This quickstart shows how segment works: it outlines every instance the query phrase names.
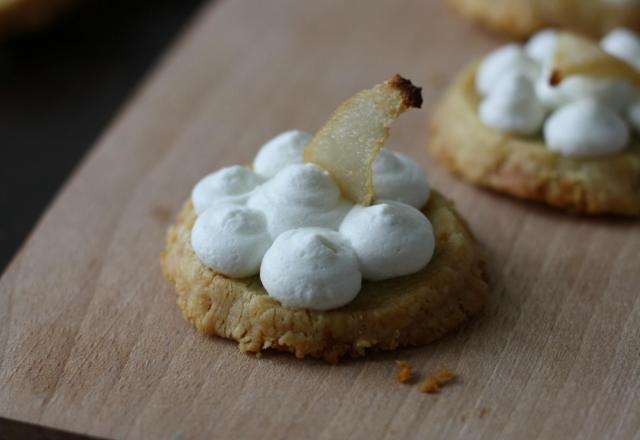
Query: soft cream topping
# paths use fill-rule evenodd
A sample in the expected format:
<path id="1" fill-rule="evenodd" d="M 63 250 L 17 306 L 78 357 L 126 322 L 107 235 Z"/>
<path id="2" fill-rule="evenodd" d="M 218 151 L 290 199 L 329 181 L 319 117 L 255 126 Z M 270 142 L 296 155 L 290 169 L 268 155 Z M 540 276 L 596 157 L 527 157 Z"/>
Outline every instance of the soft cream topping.
<path id="1" fill-rule="evenodd" d="M 564 80 L 558 85 L 554 86 L 550 85 L 549 72 L 544 76 L 540 77 L 536 84 L 536 92 L 539 100 L 551 110 L 576 101 L 588 98 L 594 98 L 606 105 L 617 111 L 622 111 L 630 105 L 638 94 L 636 88 L 631 84 L 625 81 L 604 78 L 590 77 L 578 75 L 569 77 Z"/>
<path id="2" fill-rule="evenodd" d="M 555 50 L 558 32 L 553 29 L 548 29 L 541 31 L 532 36 L 525 46 L 525 53 L 532 59 L 541 64 L 545 64 L 552 56 Z"/>
<path id="3" fill-rule="evenodd" d="M 327 310 L 340 307 L 352 301 L 360 291 L 362 278 L 355 253 L 346 241 L 337 231 L 321 228 L 301 228 L 287 231 L 279 235 L 264 256 L 260 270 L 260 278 L 267 292 L 285 306 L 319 310 Z"/>
<path id="4" fill-rule="evenodd" d="M 594 156 L 621 152 L 626 146 L 629 139 L 629 129 L 622 117 L 605 105 L 593 99 L 586 99 L 566 105 L 552 114 L 545 123 L 544 131 L 547 147 L 552 150 L 568 156 Z"/>
<path id="5" fill-rule="evenodd" d="M 499 84 L 502 76 L 506 74 L 521 73 L 529 78 L 533 81 L 538 76 L 540 68 L 536 62 L 528 56 L 522 48 L 516 44 L 509 44 L 494 51 L 485 57 L 478 70 L 476 77 L 476 88 L 481 95 L 487 95 L 495 85 Z"/>
<path id="6" fill-rule="evenodd" d="M 530 135 L 540 131 L 545 115 L 545 109 L 537 98 L 532 84 L 528 77 L 520 73 L 504 76 L 499 83 L 492 89 L 490 93 L 482 102 L 479 108 L 480 119 L 488 126 L 504 132 L 523 135 Z"/>
<path id="7" fill-rule="evenodd" d="M 327 172 L 315 164 L 303 163 L 303 150 L 309 135 L 298 131 L 290 131 L 277 136 L 261 149 L 254 162 L 254 169 L 238 166 L 225 168 L 202 179 L 192 191 L 192 200 L 198 217 L 191 232 L 192 247 L 203 264 L 229 277 L 247 277 L 259 272 L 267 293 L 286 306 L 322 310 L 339 307 L 352 301 L 361 289 L 362 271 L 372 280 L 404 275 L 419 270 L 427 264 L 433 252 L 434 239 L 430 224 L 424 215 L 410 205 L 421 208 L 428 200 L 430 189 L 425 173 L 417 163 L 405 155 L 384 149 L 375 160 L 373 180 L 377 205 L 358 211 L 351 202 L 343 198 L 338 187 Z M 359 259 L 347 238 L 337 230 L 342 225 L 361 255 Z M 342 222 L 349 212 L 351 220 Z"/>
<path id="8" fill-rule="evenodd" d="M 375 159 L 373 166 L 373 181 L 375 200 L 393 200 L 405 203 L 418 208 L 422 208 L 428 200 L 430 193 L 430 188 L 426 174 L 421 166 L 411 158 L 403 154 L 383 148 Z"/>
<path id="9" fill-rule="evenodd" d="M 207 208 L 217 203 L 235 203 L 242 204 L 246 202 L 250 194 L 256 187 L 262 183 L 262 179 L 253 171 L 249 168 L 241 166 L 236 165 L 227 167 L 208 175 L 199 181 L 193 189 L 191 197 L 195 212 L 199 214 L 203 213 Z"/>
<path id="10" fill-rule="evenodd" d="M 623 60 L 632 65 L 637 69 L 640 69 L 640 37 L 631 30 L 624 28 L 617 28 L 612 31 L 602 39 L 601 44 L 602 48 L 610 54 Z"/>
<path id="11" fill-rule="evenodd" d="M 281 170 L 290 165 L 303 163 L 303 153 L 305 147 L 311 139 L 311 135 L 305 132 L 298 130 L 292 130 L 281 133 L 269 141 L 261 147 L 255 158 L 253 166 L 256 173 L 265 178 L 269 178 L 273 177 Z"/>
<path id="12" fill-rule="evenodd" d="M 556 49 L 558 34 L 556 30 L 545 30 L 535 34 L 522 48 L 516 44 L 510 44 L 498 49 L 487 56 L 479 68 L 476 78 L 477 93 L 482 99 L 478 109 L 478 115 L 484 124 L 502 132 L 520 135 L 535 135 L 544 124 L 543 135 L 548 148 L 564 155 L 579 156 L 594 156 L 619 152 L 628 146 L 630 126 L 639 127 L 640 120 L 640 96 L 638 88 L 630 82 L 606 77 L 575 75 L 564 78 L 561 83 L 552 85 L 551 63 Z M 621 28 L 613 31 L 602 40 L 601 44 L 604 50 L 636 67 L 640 67 L 640 36 L 627 29 Z"/>
<path id="13" fill-rule="evenodd" d="M 356 205 L 345 218 L 340 227 L 340 232 L 349 242 L 357 255 L 363 277 L 368 280 L 382 280 L 415 273 L 425 267 L 433 256 L 435 245 L 435 240 L 431 224 L 427 218 L 419 211 L 411 206 L 401 203 L 389 201 L 366 207 Z"/>
<path id="14" fill-rule="evenodd" d="M 254 275 L 258 273 L 263 256 L 271 244 L 272 240 L 267 230 L 266 218 L 262 212 L 242 206 L 222 204 L 218 204 L 207 209 L 197 218 L 191 233 L 191 244 L 198 258 L 207 266 L 224 275 L 241 278 Z"/>
<path id="15" fill-rule="evenodd" d="M 350 208 L 352 204 L 341 197 L 339 189 L 327 172 L 315 164 L 308 164 L 291 165 L 285 168 L 251 195 L 248 201 L 248 206 L 263 211 L 267 218 L 268 228 L 273 239 L 286 230 L 302 227 L 323 227 L 331 229 L 336 229 Z"/>

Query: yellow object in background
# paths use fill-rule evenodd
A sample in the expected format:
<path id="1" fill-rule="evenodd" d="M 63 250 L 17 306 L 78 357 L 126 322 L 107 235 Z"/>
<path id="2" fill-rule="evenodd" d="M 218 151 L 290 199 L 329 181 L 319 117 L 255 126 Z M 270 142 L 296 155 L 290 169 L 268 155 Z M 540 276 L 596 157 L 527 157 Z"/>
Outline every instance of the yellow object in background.
<path id="1" fill-rule="evenodd" d="M 78 2 L 75 0 L 0 0 L 0 37 L 19 32 L 26 32 L 38 29 L 46 25 L 62 13 L 70 9 Z"/>

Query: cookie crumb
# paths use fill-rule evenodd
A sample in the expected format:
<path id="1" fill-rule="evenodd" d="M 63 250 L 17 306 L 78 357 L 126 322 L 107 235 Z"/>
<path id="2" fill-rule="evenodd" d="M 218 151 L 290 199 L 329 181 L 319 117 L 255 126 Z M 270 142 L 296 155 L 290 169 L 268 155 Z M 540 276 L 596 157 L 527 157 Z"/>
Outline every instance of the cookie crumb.
<path id="1" fill-rule="evenodd" d="M 412 378 L 412 371 L 413 367 L 408 361 L 402 360 L 396 360 L 397 370 L 395 376 L 397 382 L 405 384 L 410 382 Z"/>
<path id="2" fill-rule="evenodd" d="M 489 414 L 489 409 L 485 407 L 484 407 L 480 409 L 479 414 L 479 418 L 482 418 L 488 414 Z"/>
<path id="3" fill-rule="evenodd" d="M 421 393 L 437 393 L 441 387 L 451 382 L 455 379 L 456 375 L 451 369 L 447 368 L 442 368 L 436 372 L 436 373 L 429 377 L 421 384 L 420 389 Z"/>

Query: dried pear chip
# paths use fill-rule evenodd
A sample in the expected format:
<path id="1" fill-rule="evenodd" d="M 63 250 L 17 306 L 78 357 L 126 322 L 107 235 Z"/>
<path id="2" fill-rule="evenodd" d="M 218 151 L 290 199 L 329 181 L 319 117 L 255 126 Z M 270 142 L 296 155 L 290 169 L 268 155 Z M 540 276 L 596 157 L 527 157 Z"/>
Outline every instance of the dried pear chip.
<path id="1" fill-rule="evenodd" d="M 558 85 L 564 78 L 574 75 L 601 76 L 626 80 L 634 84 L 640 85 L 640 74 L 630 64 L 609 54 L 600 47 L 597 42 L 585 37 L 568 32 L 564 32 L 559 35 L 552 62 L 550 85 Z"/>
<path id="2" fill-rule="evenodd" d="M 305 161 L 317 164 L 329 172 L 342 191 L 343 196 L 358 204 L 369 205 L 373 198 L 372 168 L 374 160 L 387 139 L 391 123 L 410 107 L 420 108 L 422 103 L 421 88 L 416 87 L 407 79 L 396 75 L 389 80 L 354 95 L 341 104 L 326 123 L 315 135 L 306 148 L 304 154 Z"/>

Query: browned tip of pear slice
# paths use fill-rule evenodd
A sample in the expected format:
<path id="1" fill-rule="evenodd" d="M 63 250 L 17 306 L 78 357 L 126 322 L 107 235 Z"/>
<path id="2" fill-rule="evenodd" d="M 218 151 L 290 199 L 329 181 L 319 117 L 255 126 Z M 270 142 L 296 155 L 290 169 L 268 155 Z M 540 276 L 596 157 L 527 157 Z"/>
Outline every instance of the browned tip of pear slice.
<path id="1" fill-rule="evenodd" d="M 317 164 L 329 172 L 340 188 L 343 196 L 361 205 L 370 205 L 373 198 L 373 163 L 377 155 L 389 136 L 389 126 L 402 113 L 412 107 L 420 107 L 422 103 L 421 88 L 416 87 L 408 80 L 397 74 L 389 80 L 354 95 L 340 105 L 326 123 L 315 135 L 305 149 L 304 156 L 305 161 Z"/>
<path id="2" fill-rule="evenodd" d="M 600 47 L 598 43 L 588 38 L 568 32 L 561 32 L 558 37 L 556 48 L 553 56 L 550 80 L 551 85 L 558 85 L 566 78 L 573 75 L 598 76 L 629 81 L 634 84 L 640 85 L 640 74 L 630 64 L 609 54 Z"/>
<path id="3" fill-rule="evenodd" d="M 388 82 L 390 86 L 396 88 L 402 94 L 402 98 L 407 109 L 412 107 L 415 108 L 421 108 L 423 101 L 421 90 L 423 88 L 414 86 L 410 80 L 403 77 L 396 73 Z"/>

